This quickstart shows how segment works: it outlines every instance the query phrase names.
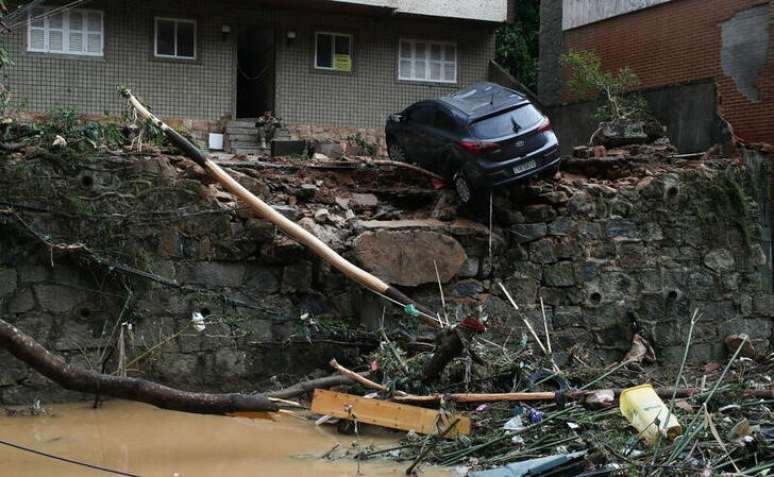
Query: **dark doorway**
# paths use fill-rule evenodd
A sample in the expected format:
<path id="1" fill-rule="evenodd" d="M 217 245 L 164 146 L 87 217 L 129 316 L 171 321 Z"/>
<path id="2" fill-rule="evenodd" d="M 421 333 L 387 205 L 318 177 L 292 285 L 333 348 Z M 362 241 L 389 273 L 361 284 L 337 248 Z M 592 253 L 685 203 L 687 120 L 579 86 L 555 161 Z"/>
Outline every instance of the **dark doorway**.
<path id="1" fill-rule="evenodd" d="M 237 78 L 236 117 L 241 118 L 254 118 L 259 116 L 266 110 L 274 110 L 275 49 L 273 29 L 258 27 L 241 28 L 238 35 L 237 52 Z"/>

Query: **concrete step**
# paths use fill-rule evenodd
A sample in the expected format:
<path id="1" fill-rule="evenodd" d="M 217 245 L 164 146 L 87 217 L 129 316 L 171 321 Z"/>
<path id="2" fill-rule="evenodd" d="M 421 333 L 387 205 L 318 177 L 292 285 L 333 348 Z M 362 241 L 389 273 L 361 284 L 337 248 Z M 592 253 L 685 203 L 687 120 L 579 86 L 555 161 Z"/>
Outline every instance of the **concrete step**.
<path id="1" fill-rule="evenodd" d="M 251 133 L 255 134 L 257 132 L 257 128 L 254 127 L 254 124 L 244 125 L 238 125 L 226 124 L 226 134 L 246 134 Z"/>
<path id="2" fill-rule="evenodd" d="M 256 136 L 240 135 L 229 135 L 228 138 L 231 143 L 252 143 L 257 144 L 260 142 Z"/>

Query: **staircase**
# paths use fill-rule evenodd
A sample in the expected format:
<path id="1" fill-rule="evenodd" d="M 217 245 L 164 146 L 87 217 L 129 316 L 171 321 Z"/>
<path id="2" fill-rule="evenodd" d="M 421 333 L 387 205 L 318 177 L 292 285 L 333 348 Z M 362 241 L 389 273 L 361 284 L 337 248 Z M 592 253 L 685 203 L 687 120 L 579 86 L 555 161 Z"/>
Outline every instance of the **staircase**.
<path id="1" fill-rule="evenodd" d="M 253 155 L 268 155 L 270 152 L 270 143 L 265 150 L 260 147 L 260 142 L 255 125 L 257 118 L 240 118 L 240 119 L 229 121 L 226 126 L 226 137 L 229 150 L 234 154 Z M 286 129 L 281 128 L 275 131 L 274 139 L 288 139 L 289 135 Z"/>

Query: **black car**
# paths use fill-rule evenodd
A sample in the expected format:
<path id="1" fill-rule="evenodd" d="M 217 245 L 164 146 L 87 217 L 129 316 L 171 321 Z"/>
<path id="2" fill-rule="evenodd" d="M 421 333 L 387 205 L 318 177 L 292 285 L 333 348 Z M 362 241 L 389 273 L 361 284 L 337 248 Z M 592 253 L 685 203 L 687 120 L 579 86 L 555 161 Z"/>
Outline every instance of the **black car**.
<path id="1" fill-rule="evenodd" d="M 468 201 L 475 190 L 502 185 L 538 174 L 556 172 L 560 161 L 559 146 L 549 120 L 521 93 L 492 83 L 478 82 L 449 96 L 417 102 L 398 114 L 390 115 L 385 128 L 388 151 L 391 160 L 411 162 L 453 180 L 461 200 Z"/>

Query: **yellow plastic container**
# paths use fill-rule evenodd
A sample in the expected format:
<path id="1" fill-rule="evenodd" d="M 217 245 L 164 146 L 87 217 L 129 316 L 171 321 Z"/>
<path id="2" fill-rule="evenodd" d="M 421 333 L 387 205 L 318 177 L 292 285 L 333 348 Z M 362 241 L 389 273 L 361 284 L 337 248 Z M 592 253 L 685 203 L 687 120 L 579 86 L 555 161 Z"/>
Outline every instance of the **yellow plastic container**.
<path id="1" fill-rule="evenodd" d="M 670 440 L 681 434 L 683 429 L 675 416 L 669 414 L 669 409 L 658 396 L 650 384 L 644 384 L 622 390 L 619 400 L 620 410 L 622 414 L 638 431 L 641 438 L 649 444 L 654 444 L 660 431 L 662 436 Z"/>

